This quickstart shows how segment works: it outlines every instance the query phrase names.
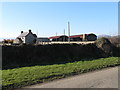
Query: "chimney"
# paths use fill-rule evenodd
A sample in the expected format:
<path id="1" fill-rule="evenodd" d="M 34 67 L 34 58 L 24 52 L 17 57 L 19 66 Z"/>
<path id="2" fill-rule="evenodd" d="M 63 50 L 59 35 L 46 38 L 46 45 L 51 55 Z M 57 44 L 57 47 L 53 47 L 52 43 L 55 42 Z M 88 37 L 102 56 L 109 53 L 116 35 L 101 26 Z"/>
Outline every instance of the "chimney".
<path id="1" fill-rule="evenodd" d="M 29 29 L 29 33 L 31 33 L 31 29 Z"/>
<path id="2" fill-rule="evenodd" d="M 23 32 L 24 31 L 21 31 L 21 35 Z"/>

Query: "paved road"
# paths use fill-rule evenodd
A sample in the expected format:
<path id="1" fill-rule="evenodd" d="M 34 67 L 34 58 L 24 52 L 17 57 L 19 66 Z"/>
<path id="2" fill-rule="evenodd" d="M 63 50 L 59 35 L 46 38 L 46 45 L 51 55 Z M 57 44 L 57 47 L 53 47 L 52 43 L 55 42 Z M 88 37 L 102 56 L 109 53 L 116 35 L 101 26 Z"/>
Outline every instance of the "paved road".
<path id="1" fill-rule="evenodd" d="M 53 81 L 46 83 L 34 85 L 25 87 L 26 88 L 118 88 L 118 67 L 113 67 L 115 68 L 110 68 L 97 71 L 87 73 L 79 75 L 77 75 L 70 77 L 58 80 Z"/>

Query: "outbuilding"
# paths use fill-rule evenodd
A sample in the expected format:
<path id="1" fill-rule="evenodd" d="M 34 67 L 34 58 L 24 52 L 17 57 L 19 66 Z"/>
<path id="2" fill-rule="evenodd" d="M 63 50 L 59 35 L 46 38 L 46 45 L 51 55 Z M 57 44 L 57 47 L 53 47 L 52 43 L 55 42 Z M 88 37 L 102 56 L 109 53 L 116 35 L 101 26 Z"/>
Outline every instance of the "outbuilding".
<path id="1" fill-rule="evenodd" d="M 36 42 L 49 42 L 50 40 L 46 37 L 38 37 Z"/>
<path id="2" fill-rule="evenodd" d="M 50 41 L 68 41 L 68 36 L 64 35 L 60 35 L 62 36 L 55 36 L 49 37 Z"/>
<path id="3" fill-rule="evenodd" d="M 70 40 L 73 41 L 93 41 L 97 40 L 97 36 L 95 34 L 91 33 L 92 34 L 87 34 L 75 35 L 70 36 Z"/>

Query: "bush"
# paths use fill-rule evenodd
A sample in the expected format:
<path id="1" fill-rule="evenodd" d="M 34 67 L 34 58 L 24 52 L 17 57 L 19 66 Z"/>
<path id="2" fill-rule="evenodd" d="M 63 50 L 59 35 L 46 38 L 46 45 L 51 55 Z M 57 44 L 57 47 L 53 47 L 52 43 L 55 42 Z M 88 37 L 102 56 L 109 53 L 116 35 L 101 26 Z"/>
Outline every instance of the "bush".
<path id="1" fill-rule="evenodd" d="M 102 47 L 102 45 L 107 44 L 109 44 L 110 46 L 111 43 L 107 38 L 103 37 L 98 39 L 95 41 L 95 42 L 98 47 Z"/>
<path id="2" fill-rule="evenodd" d="M 109 40 L 110 39 L 108 39 L 104 37 L 101 38 L 98 39 L 98 41 L 97 39 L 95 43 L 97 47 L 101 49 L 104 53 L 103 54 L 104 57 L 112 56 L 116 55 L 115 56 L 118 54 L 118 49 L 117 51 L 118 48 L 113 45 Z"/>
<path id="3" fill-rule="evenodd" d="M 102 38 L 100 41 L 100 39 L 96 41 L 96 44 L 89 44 L 83 45 L 79 44 L 62 44 L 44 45 L 38 45 L 34 46 L 30 45 L 14 46 L 2 46 L 2 67 L 3 65 L 2 69 L 7 69 L 21 67 L 27 66 L 42 65 L 56 64 L 63 63 L 72 62 L 81 60 L 85 59 L 87 60 L 89 59 L 113 56 L 119 56 L 119 52 L 117 47 L 115 47 L 110 43 L 108 39 Z"/>
<path id="4" fill-rule="evenodd" d="M 109 39 L 113 45 L 120 47 L 120 35 L 116 36 L 113 36 L 110 38 Z"/>
<path id="5" fill-rule="evenodd" d="M 34 46 L 30 45 L 16 46 L 4 46 L 2 47 L 3 55 L 3 69 L 13 68 L 25 66 L 38 65 L 43 65 L 59 63 L 63 63 L 77 61 L 82 59 L 83 58 L 95 58 L 102 57 L 99 55 L 101 55 L 99 51 L 98 53 L 98 49 L 95 44 L 79 45 L 61 44 L 56 44 L 52 45 L 44 45 Z"/>

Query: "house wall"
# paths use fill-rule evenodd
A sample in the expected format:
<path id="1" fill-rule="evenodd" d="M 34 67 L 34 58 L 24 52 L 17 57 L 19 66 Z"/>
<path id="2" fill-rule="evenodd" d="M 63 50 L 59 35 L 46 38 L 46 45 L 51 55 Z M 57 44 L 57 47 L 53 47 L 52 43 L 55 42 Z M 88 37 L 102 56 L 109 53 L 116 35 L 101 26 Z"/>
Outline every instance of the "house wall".
<path id="1" fill-rule="evenodd" d="M 21 37 L 21 41 L 22 39 L 23 43 L 27 43 L 25 41 L 26 38 L 25 37 Z"/>
<path id="2" fill-rule="evenodd" d="M 25 38 L 25 43 L 28 44 L 33 44 L 35 39 L 37 38 L 35 37 L 34 37 L 32 33 L 29 33 Z"/>

